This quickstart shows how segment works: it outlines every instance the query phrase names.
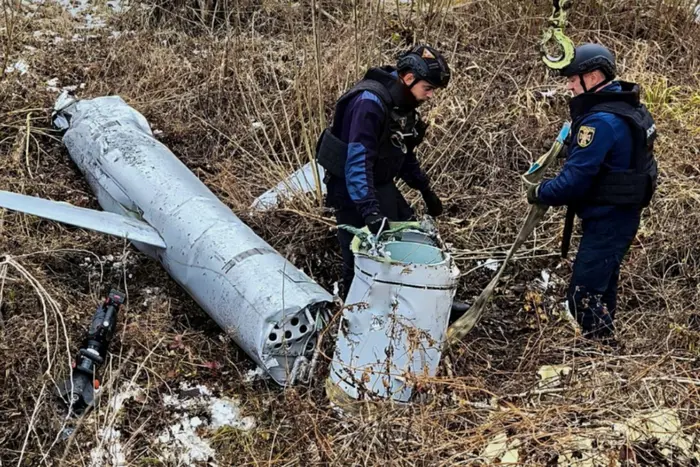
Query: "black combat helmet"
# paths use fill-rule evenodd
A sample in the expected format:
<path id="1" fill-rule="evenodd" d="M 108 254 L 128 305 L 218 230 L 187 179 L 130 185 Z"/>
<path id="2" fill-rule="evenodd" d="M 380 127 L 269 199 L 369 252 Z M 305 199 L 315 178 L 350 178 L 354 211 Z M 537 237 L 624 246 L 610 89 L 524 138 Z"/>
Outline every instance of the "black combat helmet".
<path id="1" fill-rule="evenodd" d="M 575 48 L 574 60 L 560 72 L 562 76 L 568 77 L 585 74 L 595 70 L 600 70 L 605 76 L 606 81 L 612 81 L 616 75 L 616 70 L 615 59 L 612 53 L 605 47 L 601 45 L 592 43 L 586 43 Z"/>
<path id="2" fill-rule="evenodd" d="M 434 86 L 442 89 L 448 85 L 450 78 L 450 70 L 445 59 L 438 51 L 431 47 L 424 45 L 418 45 L 400 56 L 396 66 L 399 73 L 406 72 L 410 72 L 414 74 L 416 79 L 411 86 L 421 80 L 425 80 Z"/>

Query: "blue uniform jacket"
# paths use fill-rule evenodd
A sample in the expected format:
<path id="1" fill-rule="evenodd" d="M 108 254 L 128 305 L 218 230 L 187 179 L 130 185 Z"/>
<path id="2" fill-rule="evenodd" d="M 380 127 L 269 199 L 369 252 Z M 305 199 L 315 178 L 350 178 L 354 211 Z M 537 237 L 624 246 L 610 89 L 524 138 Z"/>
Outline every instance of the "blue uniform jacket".
<path id="1" fill-rule="evenodd" d="M 343 193 L 335 193 L 343 198 L 347 197 L 357 208 L 363 217 L 373 213 L 381 213 L 375 192 L 373 166 L 377 163 L 378 154 L 385 118 L 390 118 L 385 113 L 379 97 L 370 91 L 365 91 L 352 98 L 346 108 L 338 137 L 349 144 L 345 168 L 345 190 L 340 185 L 335 188 Z M 429 183 L 426 175 L 422 170 L 414 152 L 409 150 L 398 176 L 406 182 L 409 187 L 419 190 L 427 189 Z"/>
<path id="2" fill-rule="evenodd" d="M 632 130 L 620 116 L 604 112 L 598 112 L 584 117 L 578 132 L 572 135 L 572 141 L 568 148 L 568 156 L 562 169 L 556 177 L 542 182 L 538 195 L 539 201 L 551 206 L 569 205 L 575 208 L 577 215 L 583 219 L 606 216 L 619 211 L 628 211 L 629 208 L 606 206 L 587 205 L 585 196 L 603 166 L 611 171 L 622 171 L 630 167 L 633 150 Z M 613 82 L 603 89 L 620 93 L 621 89 L 619 82 Z"/>

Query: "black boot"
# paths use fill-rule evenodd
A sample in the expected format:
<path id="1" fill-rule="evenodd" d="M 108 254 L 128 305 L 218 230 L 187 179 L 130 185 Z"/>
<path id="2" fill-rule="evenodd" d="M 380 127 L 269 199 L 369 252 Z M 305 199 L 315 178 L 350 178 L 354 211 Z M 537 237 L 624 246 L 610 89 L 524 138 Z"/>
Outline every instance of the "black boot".
<path id="1" fill-rule="evenodd" d="M 451 324 L 465 314 L 470 308 L 470 304 L 465 302 L 453 301 L 450 315 L 449 324 Z"/>

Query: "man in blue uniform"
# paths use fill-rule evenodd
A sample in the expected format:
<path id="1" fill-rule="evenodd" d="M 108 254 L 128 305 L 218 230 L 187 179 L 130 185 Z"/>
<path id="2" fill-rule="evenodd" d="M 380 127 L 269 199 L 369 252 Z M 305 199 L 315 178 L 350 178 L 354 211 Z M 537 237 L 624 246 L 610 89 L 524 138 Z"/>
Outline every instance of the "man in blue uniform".
<path id="1" fill-rule="evenodd" d="M 606 47 L 595 44 L 585 44 L 576 48 L 573 62 L 560 72 L 568 79 L 567 87 L 574 95 L 570 102 L 572 124 L 567 157 L 563 168 L 556 178 L 544 181 L 528 190 L 528 202 L 556 206 L 568 206 L 561 255 L 566 256 L 575 214 L 581 219 L 583 234 L 574 266 L 567 297 L 569 308 L 581 326 L 586 337 L 611 337 L 614 331 L 614 321 L 617 304 L 617 292 L 620 266 L 639 228 L 641 210 L 648 205 L 656 187 L 657 167 L 653 152 L 654 141 L 657 135 L 654 120 L 644 105 L 640 103 L 638 84 L 615 80 L 616 70 L 614 57 Z"/>
<path id="2" fill-rule="evenodd" d="M 394 178 L 401 178 L 409 187 L 420 191 L 430 216 L 439 216 L 443 210 L 441 201 L 431 188 L 429 180 L 416 158 L 415 148 L 423 139 L 426 128 L 416 108 L 434 96 L 435 89 L 447 87 L 450 77 L 450 70 L 443 56 L 431 46 L 419 45 L 401 55 L 396 65 L 370 68 L 361 81 L 340 97 L 336 104 L 333 125 L 324 131 L 317 144 L 317 159 L 326 171 L 325 183 L 327 187 L 326 206 L 333 209 L 338 224 L 347 224 L 360 228 L 366 226 L 375 234 L 390 221 L 407 221 L 415 218 L 414 212 L 396 186 Z M 343 294 L 347 294 L 354 276 L 354 258 L 350 248 L 352 234 L 339 229 L 338 236 L 343 258 Z M 466 310 L 462 304 L 455 304 L 458 313 Z"/>

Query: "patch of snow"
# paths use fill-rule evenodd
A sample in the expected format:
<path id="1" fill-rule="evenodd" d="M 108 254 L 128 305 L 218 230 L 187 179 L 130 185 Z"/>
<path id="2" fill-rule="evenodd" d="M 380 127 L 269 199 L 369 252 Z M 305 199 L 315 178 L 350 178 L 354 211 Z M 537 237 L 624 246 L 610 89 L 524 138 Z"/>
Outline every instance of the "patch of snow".
<path id="1" fill-rule="evenodd" d="M 145 392 L 141 387 L 134 383 L 128 382 L 123 385 L 121 391 L 119 392 L 109 400 L 109 407 L 116 412 L 120 411 L 126 401 L 130 399 L 141 400 L 145 396 Z"/>
<path id="2" fill-rule="evenodd" d="M 39 8 L 39 3 L 37 2 L 22 0 L 21 2 L 21 6 L 24 7 L 24 10 L 28 10 L 31 12 L 25 13 L 25 17 L 29 17 L 30 18 L 34 16 L 34 12 Z"/>
<path id="3" fill-rule="evenodd" d="M 86 85 L 85 83 L 81 83 L 80 85 L 71 85 L 65 86 L 61 89 L 67 91 L 72 92 L 76 91 L 78 89 L 84 89 Z"/>
<path id="4" fill-rule="evenodd" d="M 56 0 L 56 3 L 60 4 L 73 17 L 77 17 L 87 10 L 90 6 L 90 0 Z"/>
<path id="5" fill-rule="evenodd" d="M 538 279 L 535 281 L 537 286 L 543 291 L 545 291 L 548 289 L 550 282 L 550 274 L 548 270 L 543 270 L 541 273 L 542 280 Z"/>
<path id="6" fill-rule="evenodd" d="M 557 90 L 555 89 L 549 89 L 551 90 L 541 91 L 537 91 L 537 92 L 541 97 L 546 98 L 550 98 L 554 97 L 557 93 Z"/>
<path id="7" fill-rule="evenodd" d="M 175 452 L 171 451 L 167 452 L 165 459 L 168 461 L 174 461 L 179 460 L 179 464 L 190 465 L 194 462 L 205 462 L 211 459 L 215 458 L 215 452 L 208 442 L 200 437 L 195 430 L 199 425 L 199 419 L 196 417 L 192 419 L 185 419 L 171 426 L 168 430 L 158 437 L 159 443 L 174 447 Z"/>
<path id="8" fill-rule="evenodd" d="M 121 13 L 127 11 L 130 7 L 127 2 L 122 3 L 122 1 L 120 0 L 108 0 L 106 3 L 108 7 L 112 9 L 113 12 L 117 13 Z"/>
<path id="9" fill-rule="evenodd" d="M 94 35 L 90 35 L 82 36 L 78 34 L 74 34 L 71 39 L 72 42 L 83 42 L 90 39 L 98 38 L 100 36 Z"/>
<path id="10" fill-rule="evenodd" d="M 695 19 L 695 23 L 700 24 L 700 4 L 699 4 L 695 7 L 694 11 Z"/>
<path id="11" fill-rule="evenodd" d="M 478 265 L 486 268 L 494 272 L 498 270 L 500 263 L 501 262 L 495 259 L 488 259 L 485 261 L 481 261 L 477 263 Z"/>
<path id="12" fill-rule="evenodd" d="M 58 86 L 59 84 L 59 79 L 57 78 L 53 78 L 47 81 L 47 91 L 52 92 L 60 92 L 60 90 Z"/>
<path id="13" fill-rule="evenodd" d="M 211 424 L 210 426 L 215 429 L 225 426 L 229 426 L 247 431 L 251 430 L 255 425 L 255 420 L 251 417 L 242 417 L 237 402 L 229 399 L 223 399 L 213 398 L 210 402 Z"/>
<path id="14" fill-rule="evenodd" d="M 164 395 L 163 400 L 165 407 L 176 410 L 176 422 L 158 436 L 159 443 L 163 445 L 164 461 L 168 461 L 188 465 L 194 462 L 203 462 L 215 460 L 216 453 L 210 445 L 208 440 L 200 436 L 222 427 L 228 426 L 247 431 L 255 427 L 255 419 L 251 417 L 242 417 L 238 401 L 228 398 L 213 397 L 210 389 L 201 385 L 191 387 L 182 382 L 179 395 Z M 198 414 L 207 413 L 209 417 L 208 421 L 196 416 L 190 417 L 189 410 L 194 411 Z"/>
<path id="15" fill-rule="evenodd" d="M 15 71 L 18 71 L 20 75 L 22 75 L 26 74 L 28 70 L 28 66 L 27 63 L 22 60 L 19 60 L 19 61 L 9 66 L 5 69 L 5 73 L 11 73 Z"/>
<path id="16" fill-rule="evenodd" d="M 91 14 L 87 14 L 84 16 L 86 24 L 80 28 L 83 29 L 98 29 L 102 28 L 106 26 L 106 21 L 102 18 L 98 16 L 94 16 Z"/>
<path id="17" fill-rule="evenodd" d="M 125 467 L 128 465 L 126 459 L 126 452 L 119 440 L 121 438 L 121 434 L 118 430 L 107 428 L 98 430 L 98 436 L 101 440 L 99 445 L 94 448 L 90 451 L 90 467 L 101 467 L 107 465 L 115 467 Z"/>
<path id="18" fill-rule="evenodd" d="M 258 367 L 257 367 L 253 370 L 249 370 L 244 377 L 244 381 L 247 382 L 252 382 L 258 379 L 265 379 L 268 375 L 262 368 Z"/>

